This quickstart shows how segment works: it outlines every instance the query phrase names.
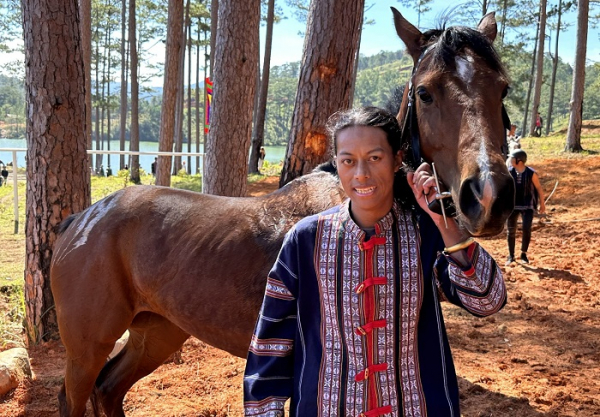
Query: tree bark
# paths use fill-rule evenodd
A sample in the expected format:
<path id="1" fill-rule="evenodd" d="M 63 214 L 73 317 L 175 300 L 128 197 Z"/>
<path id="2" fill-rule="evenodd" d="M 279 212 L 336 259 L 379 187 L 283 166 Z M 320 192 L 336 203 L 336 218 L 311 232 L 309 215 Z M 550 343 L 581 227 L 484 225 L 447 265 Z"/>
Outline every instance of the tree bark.
<path id="1" fill-rule="evenodd" d="M 87 144 L 85 90 L 85 71 L 79 22 L 78 0 L 67 0 L 52 3 L 41 0 L 24 0 L 23 5 L 23 26 L 25 46 L 27 113 L 27 147 L 26 250 L 25 281 L 26 327 L 29 340 L 34 343 L 59 337 L 53 298 L 50 288 L 49 271 L 54 242 L 57 237 L 55 227 L 68 215 L 81 211 L 90 205 L 90 174 L 86 150 Z"/>
<path id="2" fill-rule="evenodd" d="M 533 135 L 536 128 L 536 117 L 539 110 L 543 77 L 544 48 L 545 42 L 546 11 L 547 0 L 540 0 L 539 27 L 539 32 L 537 53 L 536 60 L 536 72 L 534 85 L 532 109 L 530 113 L 531 117 L 529 129 L 529 136 Z"/>
<path id="3" fill-rule="evenodd" d="M 137 38 L 136 31 L 136 0 L 129 0 L 129 40 L 131 63 L 131 114 L 130 137 L 130 151 L 135 152 L 139 151 L 139 95 L 138 72 Z M 131 181 L 137 184 L 141 183 L 139 169 L 139 155 L 131 155 L 131 160 L 130 173 Z"/>
<path id="4" fill-rule="evenodd" d="M 565 147 L 565 151 L 572 152 L 579 152 L 583 150 L 581 143 L 581 134 L 583 105 L 585 78 L 585 71 L 586 51 L 588 28 L 589 0 L 578 0 L 577 34 L 576 50 L 572 89 L 572 93 L 570 103 L 570 115 Z"/>
<path id="5" fill-rule="evenodd" d="M 561 26 L 562 8 L 562 0 L 559 0 L 557 12 L 558 13 L 556 34 L 555 45 L 555 52 L 552 58 L 553 64 L 552 71 L 552 75 L 550 89 L 550 93 L 547 117 L 546 122 L 546 135 L 548 135 L 550 131 L 552 123 L 552 119 L 554 96 L 555 92 L 556 78 L 559 58 L 558 54 L 559 42 L 559 38 Z"/>
<path id="6" fill-rule="evenodd" d="M 260 85 L 260 90 L 258 96 L 258 103 L 256 107 L 256 117 L 254 123 L 250 159 L 248 167 L 248 173 L 258 173 L 261 167 L 258 167 L 260 149 L 264 142 L 264 129 L 268 91 L 270 75 L 270 63 L 272 47 L 272 38 L 274 22 L 274 8 L 275 0 L 268 0 L 266 33 L 265 40 L 265 49 L 263 61 L 262 79 Z"/>
<path id="7" fill-rule="evenodd" d="M 181 87 L 179 80 L 179 68 L 181 64 L 180 57 L 180 49 L 183 48 L 181 37 L 183 29 L 183 0 L 169 0 L 165 66 L 165 71 L 163 89 L 159 146 L 159 151 L 164 152 L 172 152 L 173 146 L 173 140 L 175 132 L 175 111 L 178 92 Z M 169 186 L 171 181 L 170 174 L 172 161 L 172 157 L 160 156 L 158 160 L 156 172 L 156 185 Z"/>
<path id="8" fill-rule="evenodd" d="M 256 87 L 255 83 L 247 80 L 255 80 L 258 60 L 258 35 L 259 15 L 258 0 L 221 0 L 219 6 L 216 48 L 214 59 L 215 66 L 214 73 L 213 98 L 211 112 L 211 126 L 206 145 L 206 159 L 204 169 L 204 193 L 231 196 L 244 196 L 246 192 L 248 154 L 250 145 L 252 122 L 252 108 Z"/>
<path id="9" fill-rule="evenodd" d="M 295 101 L 294 111 L 285 162 L 280 179 L 280 186 L 284 185 L 295 178 L 310 172 L 314 167 L 330 158 L 330 146 L 326 130 L 326 124 L 330 115 L 339 110 L 351 108 L 350 93 L 354 75 L 354 64 L 362 22 L 364 0 L 354 0 L 348 1 L 334 0 L 332 1 L 312 1 L 310 7 L 297 95 Z"/>

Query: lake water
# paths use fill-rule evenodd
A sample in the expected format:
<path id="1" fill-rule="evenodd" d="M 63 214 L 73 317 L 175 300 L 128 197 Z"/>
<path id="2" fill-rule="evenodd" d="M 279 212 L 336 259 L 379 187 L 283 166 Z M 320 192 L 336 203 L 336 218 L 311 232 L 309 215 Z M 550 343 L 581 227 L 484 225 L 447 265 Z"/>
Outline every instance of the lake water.
<path id="1" fill-rule="evenodd" d="M 10 139 L 0 138 L 0 160 L 6 164 L 12 161 L 12 152 L 2 151 L 3 148 L 26 148 L 26 139 Z M 265 146 L 266 160 L 272 163 L 278 163 L 284 160 L 286 150 L 285 146 Z M 103 155 L 103 164 L 106 169 L 109 165 L 113 168 L 113 173 L 118 168 L 120 155 Z M 140 167 L 147 172 L 151 172 L 151 165 L 156 155 L 140 155 Z M 140 151 L 147 152 L 158 152 L 158 142 L 140 142 Z M 17 162 L 19 167 L 25 167 L 25 152 L 17 152 Z M 196 172 L 196 157 L 191 156 L 191 172 Z M 119 150 L 119 141 L 111 141 L 110 146 L 111 150 Z M 187 151 L 187 144 L 183 144 L 183 152 Z M 192 152 L 195 152 L 195 143 L 192 146 Z M 203 152 L 203 143 L 200 146 L 200 152 Z M 183 156 L 182 158 L 187 162 L 187 157 Z M 126 149 L 129 146 L 127 142 Z"/>

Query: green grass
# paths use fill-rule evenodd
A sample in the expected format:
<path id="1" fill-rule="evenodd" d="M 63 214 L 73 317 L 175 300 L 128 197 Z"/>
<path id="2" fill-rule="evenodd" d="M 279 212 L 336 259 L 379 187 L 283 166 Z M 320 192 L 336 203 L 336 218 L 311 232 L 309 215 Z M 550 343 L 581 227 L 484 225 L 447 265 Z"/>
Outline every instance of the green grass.
<path id="1" fill-rule="evenodd" d="M 566 132 L 562 130 L 549 136 L 535 137 L 529 137 L 521 138 L 521 148 L 526 151 L 528 155 L 528 161 L 533 161 L 556 157 L 568 159 L 575 159 L 582 158 L 587 156 L 600 154 L 600 121 L 597 121 L 598 128 L 597 129 L 598 133 L 590 135 L 586 134 L 582 135 L 581 144 L 584 149 L 583 152 L 576 153 L 564 152 L 566 141 Z"/>

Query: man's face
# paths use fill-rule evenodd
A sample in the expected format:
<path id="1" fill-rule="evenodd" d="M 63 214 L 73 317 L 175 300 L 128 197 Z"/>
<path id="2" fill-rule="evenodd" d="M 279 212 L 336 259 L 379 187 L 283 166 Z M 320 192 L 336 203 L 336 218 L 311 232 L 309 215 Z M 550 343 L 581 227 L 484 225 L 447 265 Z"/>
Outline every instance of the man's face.
<path id="1" fill-rule="evenodd" d="M 338 133 L 336 158 L 339 176 L 343 187 L 351 202 L 350 208 L 354 220 L 361 227 L 371 227 L 389 212 L 393 203 L 393 190 L 394 174 L 401 164 L 401 157 L 399 153 L 394 155 L 385 132 L 379 128 L 367 126 L 353 126 L 344 129 Z"/>

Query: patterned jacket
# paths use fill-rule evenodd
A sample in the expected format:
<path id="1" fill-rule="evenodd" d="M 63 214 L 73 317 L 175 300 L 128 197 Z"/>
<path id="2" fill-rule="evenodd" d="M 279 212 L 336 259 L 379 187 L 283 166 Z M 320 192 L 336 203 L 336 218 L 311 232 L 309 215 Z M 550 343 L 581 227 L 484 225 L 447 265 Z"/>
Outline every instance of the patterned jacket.
<path id="1" fill-rule="evenodd" d="M 500 310 L 506 302 L 506 290 L 500 269 L 488 253 L 475 242 L 467 249 L 472 265 L 461 269 L 451 258 L 441 254 L 444 245 L 438 230 L 427 214 L 417 216 L 396 206 L 376 226 L 375 235 L 365 242 L 365 234 L 349 216 L 348 201 L 340 206 L 302 220 L 287 234 L 277 260 L 269 274 L 264 300 L 249 350 L 244 380 L 244 404 L 246 416 L 283 416 L 284 402 L 291 397 L 290 415 L 301 417 L 324 416 L 372 417 L 377 416 L 401 416 L 460 417 L 457 380 L 440 307 L 440 299 L 446 299 L 478 316 L 487 316 Z"/>

